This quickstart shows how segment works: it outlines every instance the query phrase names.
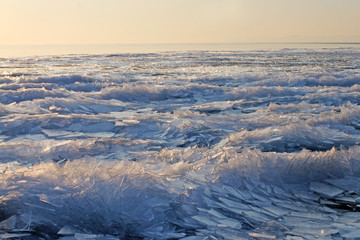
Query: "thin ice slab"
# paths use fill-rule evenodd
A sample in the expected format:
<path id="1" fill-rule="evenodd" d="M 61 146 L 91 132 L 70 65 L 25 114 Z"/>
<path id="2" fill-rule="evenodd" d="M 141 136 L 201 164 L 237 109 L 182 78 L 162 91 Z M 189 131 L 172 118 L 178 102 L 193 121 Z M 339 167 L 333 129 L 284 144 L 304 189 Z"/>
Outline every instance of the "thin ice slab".
<path id="1" fill-rule="evenodd" d="M 358 230 L 357 230 L 341 235 L 343 238 L 348 239 L 360 239 L 360 229 Z"/>
<path id="2" fill-rule="evenodd" d="M 344 190 L 327 184 L 318 182 L 312 182 L 310 185 L 310 190 L 321 195 L 329 198 L 333 198 L 343 193 L 344 191 Z"/>
<path id="3" fill-rule="evenodd" d="M 14 233 L 2 233 L 4 234 L 0 234 L 0 239 L 23 239 L 21 238 L 31 236 L 31 234 L 27 233 L 20 233 L 22 234 Z"/>
<path id="4" fill-rule="evenodd" d="M 347 177 L 339 179 L 330 179 L 324 180 L 328 183 L 334 186 L 351 192 L 355 192 L 359 194 L 360 194 L 360 178 L 348 176 Z"/>

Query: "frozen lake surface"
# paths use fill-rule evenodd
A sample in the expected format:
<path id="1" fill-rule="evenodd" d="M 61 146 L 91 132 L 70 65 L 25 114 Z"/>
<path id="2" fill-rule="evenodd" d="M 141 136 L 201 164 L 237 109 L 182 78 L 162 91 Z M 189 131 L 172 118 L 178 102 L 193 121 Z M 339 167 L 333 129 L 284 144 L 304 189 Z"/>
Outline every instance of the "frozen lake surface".
<path id="1" fill-rule="evenodd" d="M 67 55 L 9 58 L 0 58 L 0 239 L 160 239 L 360 239 L 360 48 L 288 49 L 278 50 L 214 51 L 178 51 L 174 52 L 100 55 Z"/>

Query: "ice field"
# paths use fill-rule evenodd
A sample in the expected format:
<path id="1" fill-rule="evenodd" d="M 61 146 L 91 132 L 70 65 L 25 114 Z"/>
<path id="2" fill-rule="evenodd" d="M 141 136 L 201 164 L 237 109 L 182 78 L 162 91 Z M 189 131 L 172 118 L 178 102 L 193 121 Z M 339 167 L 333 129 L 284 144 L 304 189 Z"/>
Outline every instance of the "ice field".
<path id="1" fill-rule="evenodd" d="M 329 48 L 319 49 L 287 48 L 287 49 L 232 51 L 184 51 L 136 54 L 39 56 L 35 57 L 0 58 L 0 239 L 182 239 L 186 240 L 217 239 L 360 239 L 360 48 Z"/>

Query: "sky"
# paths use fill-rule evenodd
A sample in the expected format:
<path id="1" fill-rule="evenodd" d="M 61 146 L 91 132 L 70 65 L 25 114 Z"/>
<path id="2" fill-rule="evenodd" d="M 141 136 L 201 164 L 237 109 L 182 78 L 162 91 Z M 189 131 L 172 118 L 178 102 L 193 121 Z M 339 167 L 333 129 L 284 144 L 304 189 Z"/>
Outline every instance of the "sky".
<path id="1" fill-rule="evenodd" d="M 247 42 L 360 42 L 360 0 L 354 0 L 186 0 L 0 0 L 0 44 L 107 44 L 148 43 L 206 43 Z"/>

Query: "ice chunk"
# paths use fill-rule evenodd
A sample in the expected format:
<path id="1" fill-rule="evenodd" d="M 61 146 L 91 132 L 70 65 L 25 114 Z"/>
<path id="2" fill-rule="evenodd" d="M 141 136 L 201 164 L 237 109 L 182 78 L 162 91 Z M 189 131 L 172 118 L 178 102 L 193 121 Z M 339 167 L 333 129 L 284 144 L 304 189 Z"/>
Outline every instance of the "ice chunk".
<path id="1" fill-rule="evenodd" d="M 61 237 L 57 240 L 75 240 L 77 239 L 73 236 L 63 236 L 65 237 Z"/>
<path id="2" fill-rule="evenodd" d="M 329 200 L 320 199 L 320 203 L 323 205 L 334 206 L 339 206 L 339 203 L 334 202 Z"/>
<path id="3" fill-rule="evenodd" d="M 292 211 L 296 211 L 300 212 L 305 210 L 304 209 L 298 202 L 285 201 L 281 201 L 280 203 L 280 201 L 275 204 L 275 205 L 280 206 L 280 207 L 288 209 Z"/>
<path id="4" fill-rule="evenodd" d="M 228 138 L 224 138 L 214 146 L 216 147 L 214 148 L 221 148 L 225 146 L 229 141 L 229 139 Z"/>
<path id="5" fill-rule="evenodd" d="M 207 103 L 199 105 L 193 107 L 193 110 L 202 112 L 207 113 L 216 113 L 229 109 L 233 106 L 233 102 L 229 101 L 225 102 L 217 102 Z"/>
<path id="6" fill-rule="evenodd" d="M 356 230 L 342 235 L 340 236 L 346 239 L 359 239 L 360 237 L 360 229 L 358 230 Z"/>
<path id="7" fill-rule="evenodd" d="M 113 129 L 115 122 L 94 122 L 96 123 L 91 123 L 84 126 L 83 131 L 85 132 L 89 132 L 93 133 L 98 132 L 107 132 Z"/>
<path id="8" fill-rule="evenodd" d="M 285 216 L 283 217 L 285 225 L 289 226 L 287 227 L 304 228 L 328 228 L 329 224 L 329 222 L 323 221 L 319 221 L 315 219 L 308 219 L 297 217 L 287 216 Z"/>
<path id="9" fill-rule="evenodd" d="M 126 119 L 122 120 L 123 123 L 128 124 L 136 124 L 140 123 L 140 121 L 135 119 Z"/>
<path id="10" fill-rule="evenodd" d="M 263 208 L 274 214 L 278 217 L 280 217 L 288 213 L 289 211 L 286 210 L 272 205 L 272 206 L 265 207 Z"/>
<path id="11" fill-rule="evenodd" d="M 233 219 L 229 218 L 226 218 L 222 219 L 217 219 L 217 220 L 220 224 L 219 223 L 218 227 L 227 227 L 235 229 L 241 229 L 242 227 L 242 225 L 240 221 Z"/>
<path id="12" fill-rule="evenodd" d="M 180 239 L 182 240 L 204 240 L 205 239 L 204 236 L 190 236 L 186 237 Z"/>
<path id="13" fill-rule="evenodd" d="M 31 234 L 29 233 L 3 233 L 1 234 L 0 235 L 0 239 L 23 239 L 23 237 L 26 237 L 31 236 Z M 26 239 L 28 238 L 25 238 Z"/>
<path id="14" fill-rule="evenodd" d="M 353 197 L 344 196 L 342 197 L 336 197 L 335 199 L 338 201 L 343 202 L 349 204 L 354 204 L 356 203 L 356 199 L 352 198 Z"/>
<path id="15" fill-rule="evenodd" d="M 278 238 L 274 235 L 272 235 L 261 233 L 248 233 L 250 237 L 262 239 L 275 239 Z"/>
<path id="16" fill-rule="evenodd" d="M 318 195 L 311 192 L 305 191 L 301 191 L 297 193 L 294 193 L 294 195 L 300 199 L 301 199 L 301 201 L 313 202 L 318 201 L 320 197 Z"/>
<path id="17" fill-rule="evenodd" d="M 74 236 L 76 240 L 94 240 L 92 239 L 97 240 L 105 240 L 109 239 L 107 237 L 103 235 L 89 234 L 76 233 Z"/>
<path id="18" fill-rule="evenodd" d="M 360 228 L 356 228 L 347 224 L 341 223 L 332 223 L 330 226 L 335 229 L 339 230 L 339 234 L 342 235 L 340 234 L 345 234 L 356 230 Z"/>
<path id="19" fill-rule="evenodd" d="M 184 204 L 180 206 L 181 211 L 185 212 L 186 214 L 193 215 L 197 214 L 198 210 L 198 208 L 194 205 L 192 204 Z M 201 210 L 201 208 L 199 208 L 200 212 Z"/>
<path id="20" fill-rule="evenodd" d="M 305 239 L 299 236 L 287 235 L 285 239 L 286 240 L 302 240 Z"/>
<path id="21" fill-rule="evenodd" d="M 117 112 L 112 112 L 108 113 L 110 114 L 117 119 L 121 119 L 133 117 L 137 115 L 136 111 L 127 110 L 129 111 Z"/>
<path id="22" fill-rule="evenodd" d="M 211 219 L 209 215 L 195 215 L 197 216 L 192 216 L 192 218 L 203 224 L 205 224 L 207 226 L 213 226 L 213 227 L 218 225 L 219 223 L 216 221 Z"/>
<path id="23" fill-rule="evenodd" d="M 337 217 L 335 217 L 338 212 L 335 210 L 326 206 L 322 206 L 320 209 L 325 213 L 333 214 L 330 216 L 334 219 L 337 219 Z"/>
<path id="24" fill-rule="evenodd" d="M 226 198 L 220 197 L 219 198 L 220 202 L 221 201 L 229 207 L 232 208 L 245 210 L 249 210 L 251 209 L 248 205 L 240 203 L 241 202 L 236 202 Z"/>
<path id="25" fill-rule="evenodd" d="M 324 180 L 328 183 L 338 188 L 346 190 L 350 192 L 355 192 L 359 194 L 360 194 L 360 178 L 357 177 L 347 176 L 345 178 L 337 179 L 330 179 Z"/>
<path id="26" fill-rule="evenodd" d="M 262 214 L 258 212 L 254 211 L 243 211 L 243 212 L 249 221 L 251 220 L 257 222 L 258 224 L 261 223 L 267 222 L 271 220 Z"/>
<path id="27" fill-rule="evenodd" d="M 47 139 L 43 134 L 28 134 L 24 135 L 20 135 L 8 141 L 9 142 L 30 142 L 39 141 Z"/>
<path id="28" fill-rule="evenodd" d="M 182 240 L 204 240 L 204 237 L 202 236 L 190 236 L 186 237 L 180 239 Z"/>
<path id="29" fill-rule="evenodd" d="M 86 133 L 86 136 L 98 138 L 110 138 L 114 136 L 114 133 L 112 132 L 96 132 L 92 133 Z"/>
<path id="30" fill-rule="evenodd" d="M 250 195 L 254 197 L 256 199 L 264 203 L 264 204 L 269 203 L 269 199 L 265 197 L 255 193 L 256 192 L 250 192 Z"/>
<path id="31" fill-rule="evenodd" d="M 296 228 L 292 229 L 292 232 L 296 233 L 300 235 L 311 235 L 319 237 L 322 236 L 327 236 L 331 235 L 336 234 L 339 232 L 337 229 L 333 229 L 325 227 L 323 228 Z"/>
<path id="32" fill-rule="evenodd" d="M 74 228 L 70 226 L 67 225 L 65 226 L 59 230 L 57 234 L 60 235 L 65 235 L 63 236 L 70 235 L 74 235 L 78 232 L 80 232 Z"/>
<path id="33" fill-rule="evenodd" d="M 345 212 L 347 213 L 343 214 L 339 217 L 338 222 L 348 224 L 360 221 L 360 212 Z"/>
<path id="34" fill-rule="evenodd" d="M 216 230 L 216 234 L 220 236 L 216 238 L 203 238 L 202 240 L 224 239 L 229 240 L 246 240 L 248 239 L 248 235 L 246 233 L 242 233 L 241 230 L 241 229 L 237 231 L 237 230 L 230 228 L 219 228 Z"/>
<path id="35" fill-rule="evenodd" d="M 203 197 L 202 195 L 202 198 L 208 207 L 218 208 L 219 207 L 223 207 L 227 208 L 228 207 L 224 204 L 220 203 L 214 199 L 212 198 L 210 198 L 204 195 Z"/>
<path id="36" fill-rule="evenodd" d="M 161 232 L 163 233 L 158 233 L 158 236 L 161 236 L 161 238 L 170 239 L 179 239 L 185 236 L 187 234 L 183 233 L 169 232 Z"/>
<path id="37" fill-rule="evenodd" d="M 310 190 L 328 198 L 332 198 L 339 195 L 345 191 L 343 190 L 338 188 L 330 185 L 328 184 L 317 182 L 312 182 L 310 185 Z"/>
<path id="38" fill-rule="evenodd" d="M 17 217 L 14 215 L 10 217 L 9 218 L 4 220 L 1 222 L 0 223 L 0 228 L 8 230 L 12 230 L 16 228 L 17 221 Z"/>
<path id="39" fill-rule="evenodd" d="M 60 137 L 65 136 L 71 134 L 73 134 L 73 132 L 65 131 L 61 130 L 49 129 L 44 129 L 41 131 L 49 137 Z"/>
<path id="40" fill-rule="evenodd" d="M 320 214 L 316 212 L 291 212 L 286 216 L 290 216 L 302 218 L 310 220 L 318 220 L 327 221 L 331 220 L 330 216 L 326 214 Z"/>
<path id="41" fill-rule="evenodd" d="M 240 199 L 245 201 L 250 198 L 251 198 L 250 194 L 246 193 L 244 195 L 244 192 L 229 186 L 223 186 L 223 189 L 229 194 L 239 199 L 240 201 Z"/>
<path id="42" fill-rule="evenodd" d="M 226 216 L 225 216 L 219 212 L 215 210 L 212 208 L 210 210 L 201 208 L 198 209 L 202 212 L 208 213 L 216 217 L 217 221 L 219 218 L 226 218 Z"/>

